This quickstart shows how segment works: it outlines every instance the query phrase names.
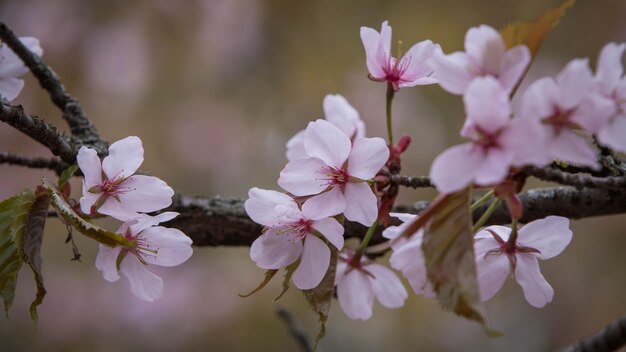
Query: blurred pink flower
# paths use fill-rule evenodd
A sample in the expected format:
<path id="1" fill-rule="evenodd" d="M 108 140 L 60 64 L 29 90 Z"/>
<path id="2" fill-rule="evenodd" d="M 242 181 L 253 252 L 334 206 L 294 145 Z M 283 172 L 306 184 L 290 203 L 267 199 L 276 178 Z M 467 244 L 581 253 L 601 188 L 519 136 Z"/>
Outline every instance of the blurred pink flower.
<path id="1" fill-rule="evenodd" d="M 344 242 L 342 225 L 335 219 L 315 211 L 301 211 L 295 201 L 288 195 L 275 191 L 252 188 L 249 192 L 249 197 L 245 204 L 246 211 L 252 220 L 266 227 L 266 231 L 254 241 L 250 249 L 250 258 L 262 269 L 278 269 L 288 266 L 300 258 L 300 262 L 292 277 L 294 284 L 301 289 L 311 289 L 319 285 L 328 269 L 330 261 L 330 250 L 322 238 L 326 239 L 339 250 L 343 249 Z"/>
<path id="2" fill-rule="evenodd" d="M 4 43 L 0 43 L 0 98 L 3 98 L 10 102 L 18 96 L 24 85 L 24 80 L 16 78 L 25 74 L 29 71 L 20 58 Z M 31 37 L 19 37 L 20 41 L 32 52 L 40 56 L 44 53 L 40 45 L 38 39 Z"/>
<path id="3" fill-rule="evenodd" d="M 84 175 L 83 186 L 83 194 L 80 200 L 81 211 L 86 214 L 90 214 L 95 211 L 102 214 L 109 215 L 119 220 L 126 221 L 138 216 L 138 212 L 150 212 L 160 210 L 170 205 L 174 191 L 163 181 L 155 177 L 134 174 L 142 163 L 144 151 L 139 137 L 131 136 L 109 145 L 109 155 L 101 161 L 95 150 L 84 146 L 80 148 L 77 157 L 77 163 Z"/>
<path id="4" fill-rule="evenodd" d="M 375 296 L 383 306 L 389 308 L 398 308 L 403 306 L 408 294 L 401 281 L 393 271 L 382 265 L 361 257 L 359 263 L 354 263 L 352 251 L 345 251 L 340 254 L 337 267 L 335 282 L 339 304 L 346 315 L 351 319 L 368 320 L 371 316 Z"/>
<path id="5" fill-rule="evenodd" d="M 595 81 L 596 86 L 599 90 L 600 94 L 609 99 L 614 103 L 616 110 L 603 127 L 599 129 L 597 136 L 600 142 L 610 147 L 622 152 L 626 152 L 626 78 L 623 74 L 622 56 L 626 47 L 626 43 L 617 44 L 615 43 L 609 43 L 602 48 L 598 60 Z"/>
<path id="6" fill-rule="evenodd" d="M 549 259 L 561 253 L 570 242 L 573 234 L 569 228 L 569 219 L 557 216 L 549 216 L 543 219 L 531 222 L 519 229 L 518 237 L 514 246 L 509 246 L 507 242 L 511 233 L 511 228 L 500 226 L 490 226 L 480 231 L 475 237 L 476 241 L 474 245 L 477 269 L 477 274 L 481 300 L 485 301 L 490 299 L 500 290 L 509 274 L 513 272 L 516 280 L 522 288 L 526 299 L 531 305 L 540 308 L 544 306 L 552 300 L 554 292 L 552 288 L 542 275 L 540 271 L 538 260 Z"/>
<path id="7" fill-rule="evenodd" d="M 378 215 L 377 198 L 367 181 L 371 179 L 377 174 L 387 161 L 389 156 L 389 150 L 384 140 L 380 138 L 362 138 L 355 140 L 353 144 L 348 136 L 336 126 L 327 121 L 321 119 L 314 122 L 310 122 L 305 132 L 304 143 L 306 152 L 309 157 L 291 160 L 280 173 L 278 184 L 287 191 L 296 196 L 312 196 L 303 205 L 303 211 L 330 216 L 344 213 L 347 219 L 369 226 L 375 221 Z"/>
<path id="8" fill-rule="evenodd" d="M 468 30 L 465 37 L 465 52 L 455 52 L 446 56 L 441 50 L 436 50 L 430 63 L 434 71 L 434 75 L 441 87 L 452 94 L 463 94 L 472 80 L 477 77 L 490 76 L 498 80 L 509 95 L 521 78 L 530 62 L 531 56 L 527 46 L 519 45 L 507 50 L 504 41 L 498 32 L 490 26 L 481 25 L 477 27 L 473 27 Z"/>
<path id="9" fill-rule="evenodd" d="M 152 301 L 161 297 L 163 292 L 163 280 L 148 270 L 146 265 L 150 264 L 169 267 L 179 265 L 191 257 L 193 251 L 191 247 L 192 240 L 179 230 L 157 226 L 159 223 L 169 221 L 179 214 L 174 212 L 165 212 L 153 217 L 143 214 L 137 218 L 124 223 L 118 230 L 127 239 L 136 244 L 135 248 L 130 249 L 119 246 L 115 247 L 110 247 L 100 244 L 95 264 L 97 269 L 102 272 L 104 279 L 112 283 L 119 279 L 118 269 L 129 280 L 131 292 L 136 296 L 147 301 Z"/>
<path id="10" fill-rule="evenodd" d="M 361 27 L 360 34 L 366 53 L 366 62 L 369 72 L 370 79 L 377 81 L 386 81 L 392 84 L 394 89 L 397 90 L 401 87 L 412 87 L 418 85 L 432 84 L 438 82 L 431 76 L 433 71 L 428 64 L 429 61 L 438 45 L 433 44 L 431 40 L 425 40 L 414 45 L 400 58 L 396 59 L 391 54 L 391 42 L 392 30 L 387 21 L 382 23 L 380 34 L 372 28 L 365 27 Z"/>

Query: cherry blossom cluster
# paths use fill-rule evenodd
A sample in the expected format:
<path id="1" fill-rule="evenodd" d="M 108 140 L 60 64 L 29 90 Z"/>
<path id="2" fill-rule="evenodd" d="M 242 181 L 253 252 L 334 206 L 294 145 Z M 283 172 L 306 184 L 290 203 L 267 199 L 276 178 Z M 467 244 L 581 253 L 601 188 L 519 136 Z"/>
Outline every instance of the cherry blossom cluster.
<path id="1" fill-rule="evenodd" d="M 101 271 L 105 280 L 115 283 L 119 278 L 118 270 L 128 279 L 132 293 L 143 300 L 152 301 L 163 296 L 163 280 L 148 270 L 148 265 L 175 266 L 183 263 L 192 256 L 191 239 L 178 229 L 157 226 L 176 217 L 178 213 L 164 212 L 152 217 L 146 213 L 158 211 L 171 205 L 174 192 L 166 183 L 156 177 L 135 174 L 142 163 L 144 151 L 141 140 L 132 135 L 110 145 L 108 156 L 101 160 L 95 150 L 84 146 L 80 148 L 77 157 L 77 162 L 84 176 L 80 208 L 86 216 L 107 215 L 123 222 L 117 231 L 133 244 L 135 248 L 111 247 L 100 243 L 95 267 Z"/>

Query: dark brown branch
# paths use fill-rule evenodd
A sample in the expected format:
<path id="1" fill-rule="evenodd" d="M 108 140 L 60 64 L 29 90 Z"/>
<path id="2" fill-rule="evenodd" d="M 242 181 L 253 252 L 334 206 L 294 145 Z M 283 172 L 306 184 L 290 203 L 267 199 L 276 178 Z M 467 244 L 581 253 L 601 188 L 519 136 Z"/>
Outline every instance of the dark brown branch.
<path id="1" fill-rule="evenodd" d="M 167 210 L 182 213 L 167 225 L 177 228 L 189 235 L 197 246 L 249 246 L 261 233 L 262 227 L 254 222 L 247 216 L 243 207 L 244 199 L 216 197 L 210 198 L 190 197 L 177 194 L 171 207 Z M 587 189 L 579 190 L 569 187 L 557 187 L 555 188 L 537 189 L 522 193 L 521 198 L 524 208 L 523 222 L 528 222 L 551 215 L 559 215 L 574 219 L 605 215 L 626 213 L 626 192 L 618 192 L 601 189 Z M 488 225 L 509 223 L 510 217 L 505 206 L 501 206 L 490 219 Z M 362 237 L 367 229 L 363 225 L 347 221 L 346 226 L 346 237 Z M 412 205 L 401 205 L 394 207 L 394 211 L 412 213 L 416 214 L 426 208 L 428 202 L 419 202 Z M 373 237 L 372 244 L 383 242 L 381 227 Z M 479 217 L 486 208 L 476 209 L 475 218 Z"/>
<path id="2" fill-rule="evenodd" d="M 47 123 L 36 116 L 31 116 L 25 113 L 21 106 L 12 106 L 4 103 L 0 103 L 0 120 L 5 122 L 47 147 L 53 154 L 59 157 L 64 161 L 68 163 L 73 163 L 77 152 L 67 136 L 60 132 L 52 125 Z"/>
<path id="3" fill-rule="evenodd" d="M 78 139 L 79 144 L 86 144 L 95 147 L 100 152 L 103 144 L 95 127 L 86 117 L 77 99 L 69 95 L 58 76 L 50 67 L 43 63 L 40 57 L 29 50 L 19 39 L 6 24 L 0 22 L 0 40 L 8 45 L 24 63 L 36 77 L 42 87 L 48 92 L 51 99 L 56 106 L 63 112 L 63 116 L 70 128 L 71 134 Z"/>
<path id="4" fill-rule="evenodd" d="M 587 174 L 579 173 L 572 174 L 554 168 L 548 167 L 541 168 L 539 167 L 531 166 L 524 169 L 524 173 L 546 181 L 550 181 L 566 185 L 574 186 L 580 188 L 585 187 L 611 189 L 622 189 L 626 188 L 626 176 L 616 176 L 598 177 Z"/>
<path id="5" fill-rule="evenodd" d="M 623 316 L 607 326 L 601 331 L 595 335 L 581 341 L 563 350 L 565 352 L 603 352 L 616 351 L 620 348 L 626 345 L 626 316 Z"/>
<path id="6" fill-rule="evenodd" d="M 279 318 L 283 321 L 289 332 L 296 342 L 300 350 L 304 352 L 308 352 L 312 351 L 311 345 L 308 338 L 305 333 L 304 333 L 290 313 L 286 310 L 282 308 L 278 308 L 276 312 Z"/>
<path id="7" fill-rule="evenodd" d="M 393 182 L 406 187 L 415 188 L 421 188 L 434 187 L 427 176 L 411 176 L 391 175 L 390 178 L 391 182 Z"/>
<path id="8" fill-rule="evenodd" d="M 70 165 L 58 159 L 54 158 L 36 158 L 38 157 L 31 158 L 8 152 L 0 152 L 0 164 L 6 164 L 24 166 L 29 168 L 44 169 L 49 169 L 55 171 L 58 175 Z"/>

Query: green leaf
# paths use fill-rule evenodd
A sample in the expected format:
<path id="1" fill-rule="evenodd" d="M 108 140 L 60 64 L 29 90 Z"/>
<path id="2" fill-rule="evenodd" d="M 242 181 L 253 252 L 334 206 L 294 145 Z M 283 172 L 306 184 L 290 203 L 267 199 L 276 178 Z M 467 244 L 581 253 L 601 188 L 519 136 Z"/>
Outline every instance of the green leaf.
<path id="1" fill-rule="evenodd" d="M 65 185 L 74 174 L 78 171 L 79 167 L 77 164 L 73 164 L 64 170 L 61 174 L 59 178 L 57 188 L 61 191 Z"/>
<path id="2" fill-rule="evenodd" d="M 469 188 L 456 193 L 450 194 L 443 200 L 436 213 L 432 214 L 429 221 L 424 228 L 424 240 L 422 246 L 429 279 L 435 289 L 439 302 L 444 309 L 453 311 L 457 314 L 480 323 L 485 327 L 485 320 L 479 295 L 474 257 L 472 228 L 470 208 L 470 193 Z"/>
<path id="3" fill-rule="evenodd" d="M 299 265 L 300 261 L 298 260 L 296 261 L 285 268 L 285 274 L 283 280 L 282 289 L 280 293 L 277 297 L 274 298 L 274 302 L 278 301 L 288 290 L 290 286 L 290 284 L 291 278 L 294 272 Z"/>
<path id="4" fill-rule="evenodd" d="M 23 258 L 26 263 L 30 266 L 34 276 L 37 288 L 37 293 L 35 298 L 30 307 L 30 312 L 31 318 L 36 326 L 38 321 L 37 308 L 41 303 L 46 293 L 43 281 L 43 277 L 41 272 L 42 268 L 42 262 L 40 254 L 45 224 L 46 222 L 48 209 L 50 205 L 50 196 L 44 189 L 41 192 L 37 192 L 36 198 L 28 214 L 28 219 L 25 228 L 22 248 Z"/>
<path id="5" fill-rule="evenodd" d="M 278 271 L 277 269 L 269 269 L 271 270 L 267 270 L 265 274 L 264 279 L 256 288 L 247 294 L 239 294 L 240 297 L 244 298 L 248 297 L 264 288 L 271 280 L 275 275 Z"/>
<path id="6" fill-rule="evenodd" d="M 3 300 L 5 313 L 8 318 L 8 312 L 13 301 L 14 297 L 18 274 L 22 264 L 22 251 L 18 249 L 21 248 L 25 228 L 30 208 L 35 200 L 35 195 L 31 190 L 27 189 L 13 197 L 0 202 L 0 295 Z"/>
<path id="7" fill-rule="evenodd" d="M 67 222 L 69 224 L 83 234 L 101 243 L 112 247 L 119 245 L 130 248 L 134 248 L 136 245 L 120 234 L 107 230 L 89 222 L 76 213 L 72 207 L 60 193 L 56 187 L 44 178 L 42 181 L 43 186 L 49 193 L 51 197 L 51 204 L 57 211 Z"/>
<path id="8" fill-rule="evenodd" d="M 338 251 L 332 246 L 330 246 L 331 252 L 331 257 L 328 270 L 321 282 L 317 287 L 309 290 L 303 290 L 303 292 L 312 309 L 318 314 L 320 326 L 318 334 L 315 341 L 314 350 L 317 350 L 318 342 L 325 336 L 326 330 L 326 325 L 334 292 L 334 286 L 338 256 Z"/>
<path id="9" fill-rule="evenodd" d="M 575 0 L 565 0 L 558 6 L 547 11 L 541 16 L 534 20 L 525 22 L 519 21 L 511 24 L 502 29 L 500 33 L 506 43 L 507 49 L 518 45 L 527 45 L 533 57 L 535 56 L 547 34 L 557 25 L 559 21 L 565 14 L 567 10 L 575 5 Z"/>

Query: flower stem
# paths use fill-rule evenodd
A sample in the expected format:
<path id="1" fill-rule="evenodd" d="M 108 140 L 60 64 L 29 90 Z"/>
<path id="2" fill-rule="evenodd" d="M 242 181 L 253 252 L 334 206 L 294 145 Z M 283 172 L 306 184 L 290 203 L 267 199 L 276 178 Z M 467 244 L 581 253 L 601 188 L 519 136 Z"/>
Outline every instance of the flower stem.
<path id="1" fill-rule="evenodd" d="M 367 247 L 375 231 L 378 226 L 378 220 L 376 220 L 368 230 L 365 235 L 358 248 L 354 256 L 354 257 L 359 258 L 360 258 Z"/>
<path id="2" fill-rule="evenodd" d="M 506 246 L 511 250 L 515 249 L 516 241 L 518 236 L 517 225 L 517 219 L 513 218 L 512 221 L 512 228 L 510 236 L 508 240 L 507 241 Z"/>
<path id="3" fill-rule="evenodd" d="M 500 205 L 502 202 L 502 200 L 498 198 L 498 199 L 494 200 L 491 204 L 472 228 L 472 232 L 475 233 L 481 228 L 494 212 Z"/>
<path id="4" fill-rule="evenodd" d="M 393 141 L 392 120 L 392 103 L 395 92 L 394 88 L 392 83 L 388 82 L 387 88 L 386 99 L 386 113 L 387 123 L 388 141 L 389 145 L 393 145 Z"/>
<path id="5" fill-rule="evenodd" d="M 471 203 L 470 210 L 471 212 L 475 211 L 477 209 L 485 203 L 494 195 L 495 191 L 492 189 L 486 193 L 472 204 Z"/>

